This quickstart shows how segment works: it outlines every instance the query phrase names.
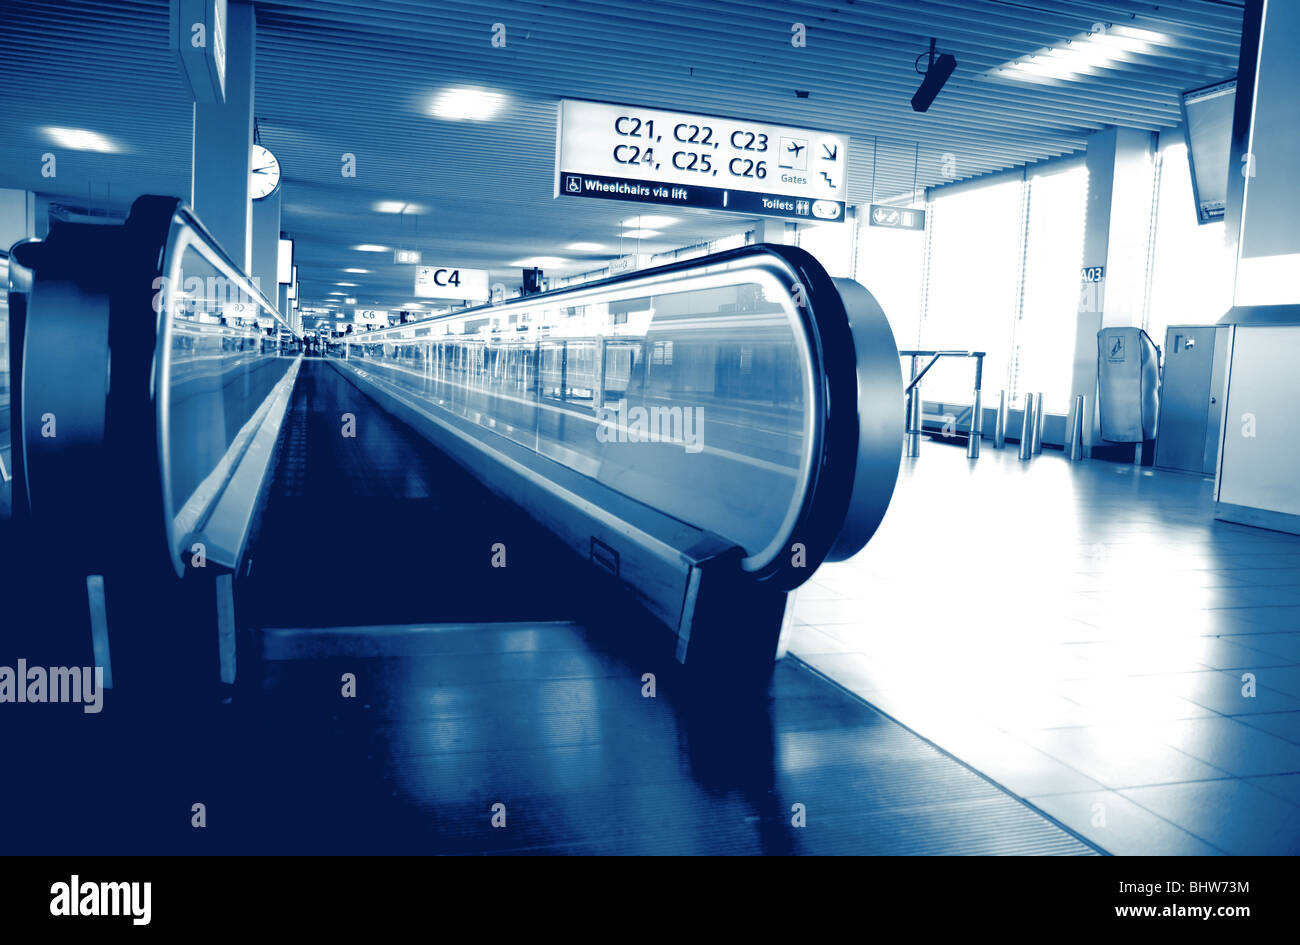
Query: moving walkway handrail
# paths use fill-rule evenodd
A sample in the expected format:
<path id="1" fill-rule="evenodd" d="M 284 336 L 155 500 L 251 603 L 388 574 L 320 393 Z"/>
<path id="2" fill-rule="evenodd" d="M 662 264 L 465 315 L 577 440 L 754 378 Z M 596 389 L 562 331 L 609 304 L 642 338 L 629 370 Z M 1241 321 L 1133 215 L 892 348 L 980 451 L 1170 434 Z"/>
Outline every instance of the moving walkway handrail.
<path id="1" fill-rule="evenodd" d="M 248 278 L 187 206 L 173 198 L 141 198 L 133 209 L 163 216 L 170 210 L 159 275 L 164 281 L 155 300 L 158 322 L 154 368 L 157 435 L 164 519 L 169 528 L 172 561 L 179 575 L 184 571 L 184 551 L 197 528 L 213 529 L 212 515 L 237 479 L 240 462 L 254 446 L 268 417 L 272 424 L 260 435 L 263 442 L 277 434 L 297 370 L 296 364 L 287 371 L 279 384 L 259 400 L 219 463 L 204 479 L 210 495 L 192 494 L 190 503 L 174 493 L 172 431 L 174 334 L 176 326 L 175 309 L 184 299 L 183 261 L 186 251 L 192 248 L 222 272 L 238 300 L 248 299 L 256 308 L 254 322 L 269 317 L 273 322 L 271 329 L 278 353 L 281 331 L 288 331 L 297 341 L 302 339 L 258 285 Z M 256 495 L 239 497 L 240 509 L 233 514 L 236 524 L 223 530 L 234 532 L 216 552 L 220 563 L 234 569 L 243 554 L 257 501 Z M 270 470 L 265 467 L 251 486 L 259 490 Z M 182 514 L 187 506 L 194 507 L 189 515 Z"/>
<path id="2" fill-rule="evenodd" d="M 898 468 L 898 419 L 892 406 L 902 388 L 896 350 L 885 316 L 867 291 L 849 280 L 833 280 L 809 253 L 790 246 L 756 245 L 515 299 L 338 338 L 336 345 L 376 354 L 364 363 L 409 386 L 421 372 L 420 391 L 432 391 L 439 346 L 464 349 L 467 343 L 514 351 L 525 338 L 523 358 L 533 357 L 532 384 L 541 382 L 543 349 L 561 347 L 557 366 L 549 373 L 560 380 L 557 402 L 566 401 L 569 344 L 638 346 L 649 378 L 654 333 L 708 325 L 731 345 L 742 344 L 761 316 L 774 325 L 784 316 L 802 387 L 795 400 L 803 407 L 800 450 L 792 502 L 770 537 L 745 544 L 744 569 L 758 579 L 789 590 L 804 581 L 823 560 L 840 560 L 858 551 L 878 526 L 890 499 Z M 742 299 L 741 289 L 757 289 L 755 304 L 676 312 L 672 300 L 730 292 Z M 604 315 L 641 299 L 650 316 L 637 332 L 626 322 L 593 323 L 585 305 Z M 692 525 L 734 541 L 738 538 L 706 515 L 693 517 L 667 504 L 648 502 Z M 583 353 L 595 363 L 588 413 L 601 410 L 606 369 L 604 353 Z M 534 390 L 524 391 L 535 417 L 557 408 Z M 599 476 L 604 456 L 597 451 L 572 467 Z M 628 491 L 621 481 L 624 493 L 646 502 L 654 488 Z M 418 349 L 409 358 L 410 368 L 401 367 L 404 349 Z M 589 445 L 569 440 L 556 446 L 571 450 Z M 462 326 L 478 328 L 478 334 L 451 331 Z M 567 319 L 579 315 L 576 335 Z M 738 480 L 730 486 L 743 492 L 747 483 Z"/>
<path id="3" fill-rule="evenodd" d="M 266 294 L 253 283 L 188 208 L 173 197 L 145 196 L 137 199 L 122 223 L 55 223 L 46 241 L 15 246 L 15 259 L 34 272 L 23 364 L 24 456 L 32 507 L 51 532 L 102 532 L 90 570 L 101 569 L 138 535 L 150 554 L 155 553 L 158 521 L 165 527 L 167 556 L 178 576 L 184 569 L 181 551 L 188 536 L 173 534 L 176 509 L 187 497 L 173 495 L 176 467 L 211 463 L 196 479 L 206 478 L 224 457 L 224 482 L 213 483 L 205 519 L 224 495 L 256 430 L 226 431 L 225 420 L 246 425 L 271 400 L 267 390 L 244 383 L 237 392 L 257 403 L 225 403 L 220 428 L 194 425 L 194 438 L 211 440 L 215 454 L 178 463 L 172 428 L 174 333 L 178 305 L 190 305 L 210 335 L 252 347 L 231 368 L 246 374 L 269 355 L 263 330 L 239 325 L 270 322 L 277 356 L 281 331 L 295 333 Z M 43 438 L 37 430 L 45 416 L 57 416 L 58 437 Z M 207 394 L 221 397 L 221 382 L 206 368 Z M 84 484 L 88 463 L 101 469 L 94 489 Z M 182 256 L 199 271 L 183 272 Z M 225 312 L 227 301 L 238 311 Z"/>

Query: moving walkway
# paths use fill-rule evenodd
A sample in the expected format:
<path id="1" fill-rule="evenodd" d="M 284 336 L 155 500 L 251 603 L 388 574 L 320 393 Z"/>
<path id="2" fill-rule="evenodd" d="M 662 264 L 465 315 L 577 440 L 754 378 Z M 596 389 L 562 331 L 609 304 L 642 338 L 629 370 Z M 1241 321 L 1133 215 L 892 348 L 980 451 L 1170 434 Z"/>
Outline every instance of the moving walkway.
<path id="1" fill-rule="evenodd" d="M 822 564 L 860 550 L 885 515 L 898 468 L 900 371 L 888 323 L 870 295 L 854 282 L 831 279 L 809 254 L 792 247 L 756 246 L 338 340 L 326 363 L 395 417 L 621 587 L 675 636 L 676 659 L 690 667 L 763 679 L 783 652 L 794 590 Z M 77 547 L 73 565 L 105 586 L 101 608 L 116 678 L 130 670 L 118 659 L 119 637 L 107 598 L 130 586 L 119 608 L 149 608 L 166 571 L 191 591 L 192 622 L 212 625 L 209 666 L 228 684 L 237 676 L 234 601 L 304 359 L 270 300 L 248 282 L 187 209 L 170 198 L 145 197 L 121 225 L 58 223 L 47 241 L 17 246 L 18 263 L 33 271 L 20 418 L 25 513 L 44 542 Z M 340 437 L 354 435 L 340 417 Z"/>
<path id="2" fill-rule="evenodd" d="M 12 850 L 42 852 L 1089 853 L 1090 847 L 783 652 L 793 592 L 821 564 L 860 549 L 885 514 L 900 457 L 901 383 L 895 349 L 881 312 L 861 286 L 828 278 L 811 256 L 789 247 L 754 247 L 339 340 L 325 358 L 304 358 L 272 307 L 177 200 L 142 197 L 122 225 L 57 224 L 46 241 L 15 248 L 30 285 L 10 298 L 28 314 L 15 376 L 15 508 L 5 552 L 6 650 L 55 665 L 108 664 L 113 684 L 99 715 L 29 705 L 8 746 L 29 763 L 11 802 L 27 816 L 5 832 Z"/>

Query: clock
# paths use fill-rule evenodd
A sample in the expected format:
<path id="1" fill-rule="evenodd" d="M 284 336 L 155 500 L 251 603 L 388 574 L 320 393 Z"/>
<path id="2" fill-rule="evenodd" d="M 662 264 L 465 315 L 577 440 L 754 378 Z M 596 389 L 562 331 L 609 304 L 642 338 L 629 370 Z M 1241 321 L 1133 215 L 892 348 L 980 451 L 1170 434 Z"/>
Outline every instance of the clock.
<path id="1" fill-rule="evenodd" d="M 274 192 L 280 183 L 280 166 L 278 161 L 270 151 L 260 145 L 254 144 L 251 151 L 250 192 L 251 199 L 262 199 Z"/>

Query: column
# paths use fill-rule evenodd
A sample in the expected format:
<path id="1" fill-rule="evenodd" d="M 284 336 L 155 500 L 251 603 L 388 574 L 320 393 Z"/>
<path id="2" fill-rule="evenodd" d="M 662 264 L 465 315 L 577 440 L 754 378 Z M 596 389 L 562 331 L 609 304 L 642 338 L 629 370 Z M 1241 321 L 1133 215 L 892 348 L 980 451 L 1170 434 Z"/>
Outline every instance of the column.
<path id="1" fill-rule="evenodd" d="M 30 191 L 10 189 L 0 189 L 0 250 L 7 251 L 12 245 L 20 240 L 36 236 L 36 214 L 35 195 Z"/>
<path id="2" fill-rule="evenodd" d="M 249 191 L 250 166 L 254 113 L 255 16 L 252 3 L 230 0 L 227 13 L 226 52 L 226 101 L 223 105 L 195 103 L 192 146 L 192 187 L 190 201 L 199 218 L 233 260 L 247 273 L 251 271 L 252 225 Z"/>
<path id="3" fill-rule="evenodd" d="M 259 284 L 262 292 L 276 305 L 281 314 L 287 314 L 287 308 L 280 302 L 278 280 L 278 264 L 281 212 L 281 199 L 282 189 L 278 188 L 275 192 L 262 199 L 252 201 L 251 214 L 251 243 L 249 275 Z"/>
<path id="4" fill-rule="evenodd" d="M 1102 283 L 1081 286 L 1072 374 L 1071 400 L 1080 393 L 1086 398 L 1088 415 L 1083 426 L 1085 455 L 1090 455 L 1092 445 L 1101 441 L 1096 405 L 1097 331 L 1106 326 L 1141 326 L 1145 299 L 1155 146 L 1155 135 L 1141 130 L 1110 127 L 1090 135 L 1085 160 L 1089 182 L 1082 267 L 1105 267 Z"/>

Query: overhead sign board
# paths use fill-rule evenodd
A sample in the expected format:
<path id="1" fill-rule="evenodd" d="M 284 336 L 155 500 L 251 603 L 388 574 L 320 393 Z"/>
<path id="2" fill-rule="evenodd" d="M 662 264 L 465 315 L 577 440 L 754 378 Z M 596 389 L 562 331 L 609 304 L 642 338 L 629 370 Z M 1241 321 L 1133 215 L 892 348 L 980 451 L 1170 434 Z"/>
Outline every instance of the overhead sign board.
<path id="1" fill-rule="evenodd" d="M 610 261 L 608 265 L 608 274 L 614 275 L 638 270 L 647 267 L 651 258 L 649 254 L 630 254 Z"/>
<path id="2" fill-rule="evenodd" d="M 293 239 L 280 238 L 278 242 L 277 267 L 277 281 L 281 284 L 288 284 L 294 281 L 296 275 L 294 261 L 294 243 Z"/>
<path id="3" fill-rule="evenodd" d="M 372 310 L 354 309 L 354 324 L 358 326 L 381 326 L 386 327 L 389 322 L 389 313 L 385 310 Z"/>
<path id="4" fill-rule="evenodd" d="M 170 0 L 170 47 L 177 51 L 195 102 L 203 104 L 225 104 L 227 0 Z"/>
<path id="5" fill-rule="evenodd" d="M 417 298 L 468 300 L 487 300 L 490 295 L 490 276 L 487 270 L 466 269 L 458 267 L 420 266 L 416 269 L 414 293 Z"/>
<path id="6" fill-rule="evenodd" d="M 555 196 L 634 201 L 817 221 L 844 220 L 849 138 L 844 135 L 743 120 L 567 99 L 559 102 Z"/>
<path id="7" fill-rule="evenodd" d="M 869 225 L 889 228 L 913 230 L 925 230 L 925 211 L 908 208 L 892 207 L 872 204 L 869 209 Z"/>
<path id="8" fill-rule="evenodd" d="M 421 255 L 418 250 L 396 249 L 394 255 L 394 262 L 400 264 L 414 264 L 418 265 L 421 261 Z"/>

